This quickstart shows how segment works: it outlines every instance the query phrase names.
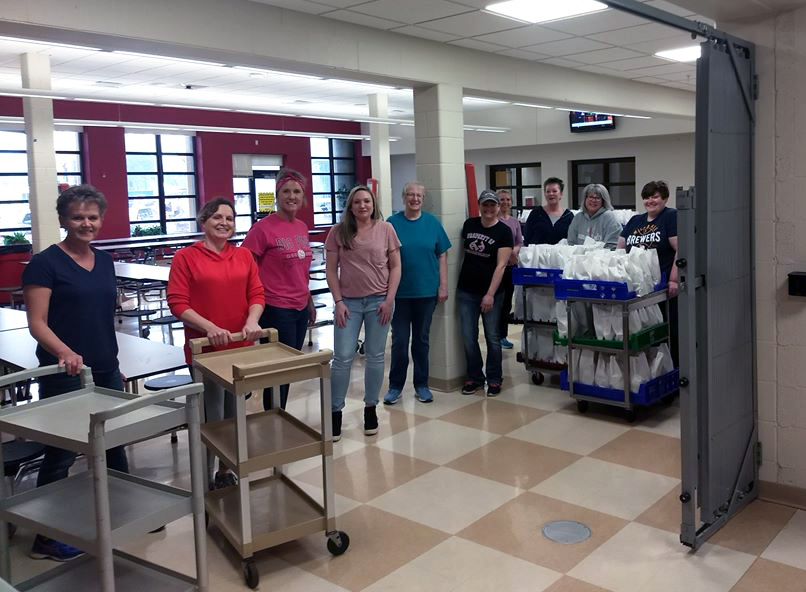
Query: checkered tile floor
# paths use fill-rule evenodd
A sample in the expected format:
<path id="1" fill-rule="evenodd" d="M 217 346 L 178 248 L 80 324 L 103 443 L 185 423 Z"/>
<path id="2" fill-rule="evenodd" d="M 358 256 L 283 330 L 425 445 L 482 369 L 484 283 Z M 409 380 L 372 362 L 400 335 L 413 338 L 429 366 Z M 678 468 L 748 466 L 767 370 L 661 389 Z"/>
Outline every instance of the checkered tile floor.
<path id="1" fill-rule="evenodd" d="M 806 591 L 806 512 L 757 500 L 693 555 L 678 542 L 680 463 L 678 407 L 656 407 L 630 426 L 618 414 L 593 408 L 580 416 L 565 392 L 532 385 L 523 367 L 515 362 L 515 350 L 505 351 L 505 387 L 498 399 L 437 393 L 434 404 L 417 403 L 409 387 L 398 405 L 379 407 L 380 432 L 369 438 L 362 433 L 363 360 L 357 357 L 344 422 L 344 437 L 335 447 L 334 478 L 338 528 L 349 533 L 352 544 L 345 555 L 334 558 L 327 552 L 323 535 L 310 536 L 257 554 L 262 589 L 289 592 L 348 591 L 358 592 L 429 591 L 631 592 L 696 591 L 711 592 Z M 185 518 L 128 546 L 127 550 L 190 574 L 193 570 L 191 522 Z M 187 482 L 184 439 L 173 449 L 166 439 L 139 444 L 129 451 L 134 473 L 177 483 Z M 220 534 L 211 529 L 208 552 L 212 591 L 244 590 L 239 559 Z M 560 519 L 581 521 L 592 529 L 592 538 L 580 544 L 560 545 L 543 538 L 540 530 L 547 522 Z M 288 411 L 316 427 L 320 421 L 318 398 L 311 383 L 293 386 Z M 314 496 L 322 496 L 321 470 L 317 458 L 287 466 L 287 472 Z M 51 566 L 25 558 L 32 536 L 23 530 L 14 539 L 14 581 Z M 320 345 L 328 348 L 332 328 L 318 330 Z"/>

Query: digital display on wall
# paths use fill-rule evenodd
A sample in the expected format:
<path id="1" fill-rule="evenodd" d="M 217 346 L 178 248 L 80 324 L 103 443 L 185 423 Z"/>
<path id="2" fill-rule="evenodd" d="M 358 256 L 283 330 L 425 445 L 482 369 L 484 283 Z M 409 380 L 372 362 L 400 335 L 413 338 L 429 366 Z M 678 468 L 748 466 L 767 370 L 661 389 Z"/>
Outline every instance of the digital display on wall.
<path id="1" fill-rule="evenodd" d="M 609 114 L 605 114 L 593 112 L 572 111 L 569 113 L 570 123 L 570 131 L 576 133 L 616 129 L 615 116 Z"/>

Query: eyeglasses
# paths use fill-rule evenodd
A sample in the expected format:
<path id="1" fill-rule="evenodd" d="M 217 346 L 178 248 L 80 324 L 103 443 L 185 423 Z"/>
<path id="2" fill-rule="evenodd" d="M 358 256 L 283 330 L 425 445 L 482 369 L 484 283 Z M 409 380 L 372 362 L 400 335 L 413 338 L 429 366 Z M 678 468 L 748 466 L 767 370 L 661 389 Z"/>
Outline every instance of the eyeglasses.
<path id="1" fill-rule="evenodd" d="M 586 199 L 596 200 L 599 201 L 603 201 L 603 199 L 601 196 L 597 195 L 586 195 Z"/>
<path id="2" fill-rule="evenodd" d="M 420 198 L 424 197 L 424 195 L 420 193 L 408 192 L 404 195 L 407 197 L 420 197 Z"/>

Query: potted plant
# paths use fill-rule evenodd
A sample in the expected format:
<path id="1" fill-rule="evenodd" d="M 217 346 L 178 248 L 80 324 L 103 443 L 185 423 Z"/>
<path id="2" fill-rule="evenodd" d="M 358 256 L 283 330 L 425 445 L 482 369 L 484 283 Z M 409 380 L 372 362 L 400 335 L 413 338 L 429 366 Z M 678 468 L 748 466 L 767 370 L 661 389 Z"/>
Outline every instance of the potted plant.
<path id="1" fill-rule="evenodd" d="M 3 237 L 3 244 L 0 248 L 0 288 L 6 288 L 0 294 L 0 304 L 8 304 L 10 300 L 10 291 L 21 288 L 21 278 L 24 267 L 21 263 L 30 260 L 32 252 L 32 245 L 21 231 Z"/>

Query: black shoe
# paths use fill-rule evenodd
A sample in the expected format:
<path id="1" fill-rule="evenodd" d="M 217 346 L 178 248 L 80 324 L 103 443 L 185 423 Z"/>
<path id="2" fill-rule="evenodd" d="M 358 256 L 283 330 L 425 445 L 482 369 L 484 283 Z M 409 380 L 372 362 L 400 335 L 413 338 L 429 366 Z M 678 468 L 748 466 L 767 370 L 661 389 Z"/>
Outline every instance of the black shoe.
<path id="1" fill-rule="evenodd" d="M 461 392 L 464 395 L 471 395 L 475 393 L 479 388 L 483 388 L 483 383 L 479 384 L 473 381 L 466 381 L 463 386 Z"/>
<path id="2" fill-rule="evenodd" d="M 342 414 L 341 411 L 333 411 L 332 414 L 332 442 L 338 442 L 341 438 Z"/>
<path id="3" fill-rule="evenodd" d="M 499 395 L 501 391 L 501 383 L 488 383 L 488 387 L 487 394 L 488 397 L 495 397 Z"/>
<path id="4" fill-rule="evenodd" d="M 364 434 L 368 436 L 377 434 L 378 430 L 378 422 L 375 405 L 374 406 L 364 408 Z"/>

